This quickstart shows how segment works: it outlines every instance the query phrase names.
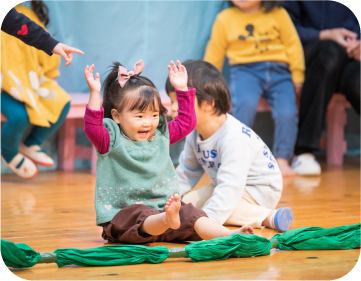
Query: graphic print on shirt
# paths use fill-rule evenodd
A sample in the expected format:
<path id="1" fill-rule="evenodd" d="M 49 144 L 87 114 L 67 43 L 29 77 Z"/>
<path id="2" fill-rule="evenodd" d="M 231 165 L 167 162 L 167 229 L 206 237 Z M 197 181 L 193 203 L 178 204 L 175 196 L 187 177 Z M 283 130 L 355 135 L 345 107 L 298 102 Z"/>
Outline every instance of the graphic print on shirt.
<path id="1" fill-rule="evenodd" d="M 209 169 L 218 170 L 221 165 L 221 160 L 216 149 L 202 149 L 199 144 L 197 144 L 196 153 L 197 160 L 204 170 Z M 276 162 L 274 157 L 271 151 L 267 146 L 255 132 L 246 125 L 242 123 L 242 132 L 246 137 L 248 139 L 256 139 L 261 142 L 262 142 L 264 146 L 263 150 L 263 154 L 269 161 L 267 165 L 268 169 L 273 170 L 276 168 Z"/>
<path id="2" fill-rule="evenodd" d="M 237 38 L 241 40 L 245 40 L 249 39 L 255 41 L 255 49 L 258 49 L 262 54 L 264 51 L 268 51 L 268 47 L 266 46 L 263 48 L 259 48 L 261 43 L 269 41 L 271 41 L 271 39 L 268 35 L 268 32 L 263 33 L 265 34 L 258 33 L 258 35 L 255 34 L 255 28 L 253 24 L 247 24 L 245 27 L 245 29 L 248 33 L 248 35 L 241 35 Z"/>
<path id="3" fill-rule="evenodd" d="M 217 158 L 217 150 L 214 149 L 210 150 L 201 150 L 201 149 L 198 143 L 197 146 L 197 159 L 200 164 L 202 167 L 205 166 L 205 168 L 216 168 L 218 169 L 221 165 Z"/>

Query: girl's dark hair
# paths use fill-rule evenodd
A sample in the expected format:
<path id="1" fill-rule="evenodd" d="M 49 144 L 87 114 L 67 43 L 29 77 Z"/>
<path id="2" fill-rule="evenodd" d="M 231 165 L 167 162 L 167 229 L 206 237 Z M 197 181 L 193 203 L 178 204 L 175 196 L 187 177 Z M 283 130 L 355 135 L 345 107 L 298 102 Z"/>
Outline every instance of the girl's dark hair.
<path id="1" fill-rule="evenodd" d="M 183 63 L 187 71 L 188 75 L 188 87 L 196 88 L 196 95 L 198 102 L 199 108 L 204 100 L 208 101 L 212 103 L 214 100 L 214 114 L 220 115 L 227 113 L 230 109 L 230 94 L 228 86 L 226 81 L 223 76 L 216 67 L 209 63 L 204 61 L 198 60 L 190 60 Z M 167 81 L 165 86 L 167 94 L 175 91 L 174 87 L 172 86 L 168 77 Z"/>
<path id="2" fill-rule="evenodd" d="M 156 108 L 156 104 L 155 99 L 157 102 L 160 116 L 161 116 L 158 128 L 163 128 L 162 134 L 166 129 L 166 117 L 167 109 L 162 105 L 160 96 L 155 86 L 148 78 L 141 76 L 131 76 L 122 89 L 120 86 L 117 79 L 119 66 L 123 66 L 118 62 L 114 62 L 108 75 L 103 84 L 103 99 L 104 117 L 112 119 L 111 110 L 115 108 L 118 112 L 122 112 L 125 108 L 129 106 L 128 111 L 138 110 L 143 111 L 150 107 L 152 110 Z M 130 95 L 130 93 L 134 93 L 134 95 Z"/>
<path id="3" fill-rule="evenodd" d="M 49 22 L 49 10 L 47 6 L 42 2 L 44 1 L 31 1 L 31 7 L 32 9 L 36 14 L 40 20 L 41 21 L 42 21 L 45 26 L 47 26 Z"/>
<path id="4" fill-rule="evenodd" d="M 265 9 L 266 14 L 267 13 L 271 11 L 275 8 L 282 7 L 282 2 L 284 1 L 272 1 L 264 0 L 262 1 L 262 5 Z M 230 7 L 234 7 L 235 5 L 231 2 L 233 1 L 228 1 Z"/>

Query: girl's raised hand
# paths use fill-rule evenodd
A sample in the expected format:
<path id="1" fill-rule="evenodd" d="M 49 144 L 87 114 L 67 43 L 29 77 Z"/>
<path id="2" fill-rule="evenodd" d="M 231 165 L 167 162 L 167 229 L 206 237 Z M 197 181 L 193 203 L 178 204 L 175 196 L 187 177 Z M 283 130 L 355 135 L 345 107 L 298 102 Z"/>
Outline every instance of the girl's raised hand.
<path id="1" fill-rule="evenodd" d="M 84 73 L 91 95 L 92 93 L 96 94 L 100 94 L 101 86 L 99 73 L 96 73 L 95 78 L 95 80 L 93 76 L 94 64 L 89 67 L 87 64 Z"/>
<path id="2" fill-rule="evenodd" d="M 177 67 L 173 61 L 171 61 L 171 63 L 172 67 L 168 65 L 169 75 L 170 82 L 175 89 L 178 90 L 184 91 L 188 91 L 187 82 L 188 84 L 188 77 L 186 69 L 180 62 L 181 61 L 177 60 L 178 68 Z"/>

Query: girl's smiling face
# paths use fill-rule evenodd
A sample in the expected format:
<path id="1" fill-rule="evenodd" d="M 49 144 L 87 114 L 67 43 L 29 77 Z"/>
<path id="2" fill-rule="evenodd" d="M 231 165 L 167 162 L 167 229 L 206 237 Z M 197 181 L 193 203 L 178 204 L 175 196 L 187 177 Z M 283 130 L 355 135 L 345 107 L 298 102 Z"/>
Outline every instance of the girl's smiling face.
<path id="1" fill-rule="evenodd" d="M 119 124 L 121 131 L 129 138 L 134 141 L 144 141 L 148 139 L 155 131 L 159 124 L 160 119 L 159 118 L 159 107 L 158 102 L 156 98 L 154 98 L 154 106 L 150 105 L 142 111 L 137 109 L 133 110 L 130 110 L 131 104 L 124 108 L 120 113 L 115 109 L 112 110 L 112 115 L 115 122 Z"/>

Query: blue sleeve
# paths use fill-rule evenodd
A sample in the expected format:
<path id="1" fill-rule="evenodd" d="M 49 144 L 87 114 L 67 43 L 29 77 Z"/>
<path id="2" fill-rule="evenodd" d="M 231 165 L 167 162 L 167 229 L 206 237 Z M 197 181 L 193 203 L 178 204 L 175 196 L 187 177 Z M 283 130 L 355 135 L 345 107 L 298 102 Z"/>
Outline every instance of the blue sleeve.
<path id="1" fill-rule="evenodd" d="M 51 35 L 35 22 L 31 20 L 23 14 L 17 12 L 15 8 L 12 8 L 5 17 L 2 24 L 1 29 L 2 31 L 19 39 L 26 44 L 34 47 L 38 49 L 42 50 L 46 53 L 51 56 L 54 48 L 59 42 L 52 37 Z"/>
<path id="2" fill-rule="evenodd" d="M 303 44 L 311 41 L 318 40 L 319 36 L 320 30 L 317 29 L 313 27 L 304 27 L 302 24 L 302 19 L 303 15 L 302 10 L 302 1 L 284 1 L 283 4 L 284 8 L 286 9 L 290 16 L 295 26 L 299 36 Z"/>
<path id="3" fill-rule="evenodd" d="M 357 38 L 359 40 L 361 40 L 361 30 L 360 23 L 357 17 L 354 12 L 350 9 L 350 10 L 352 14 L 349 19 L 350 23 L 349 25 L 353 27 L 349 29 L 357 34 L 358 35 Z"/>

